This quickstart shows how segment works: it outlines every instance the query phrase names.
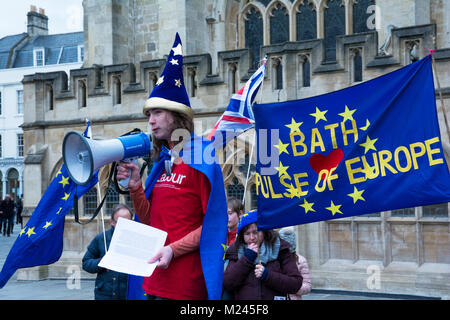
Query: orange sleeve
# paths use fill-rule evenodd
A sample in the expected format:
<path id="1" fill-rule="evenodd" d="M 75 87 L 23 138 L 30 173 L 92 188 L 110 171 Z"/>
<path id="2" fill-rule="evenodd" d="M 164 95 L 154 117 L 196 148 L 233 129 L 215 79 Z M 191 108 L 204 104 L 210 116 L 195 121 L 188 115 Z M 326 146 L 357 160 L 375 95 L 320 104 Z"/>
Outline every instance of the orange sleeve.
<path id="1" fill-rule="evenodd" d="M 146 197 L 145 193 L 143 188 L 141 184 L 140 186 L 133 190 L 129 190 L 131 198 L 132 198 L 133 208 L 137 215 L 141 223 L 143 223 L 149 225 L 150 221 L 150 203 Z"/>
<path id="2" fill-rule="evenodd" d="M 172 249 L 175 258 L 184 254 L 197 250 L 199 247 L 202 228 L 202 226 L 201 226 L 196 229 L 188 234 L 184 237 L 170 244 L 170 246 Z"/>
<path id="3" fill-rule="evenodd" d="M 192 231 L 182 238 L 170 244 L 175 258 L 182 255 L 196 250 L 199 248 L 202 229 L 202 225 L 196 229 Z M 210 183 L 208 179 L 204 174 L 199 172 L 199 188 L 200 200 L 202 205 L 203 215 L 205 215 L 207 210 L 208 202 L 211 190 Z"/>

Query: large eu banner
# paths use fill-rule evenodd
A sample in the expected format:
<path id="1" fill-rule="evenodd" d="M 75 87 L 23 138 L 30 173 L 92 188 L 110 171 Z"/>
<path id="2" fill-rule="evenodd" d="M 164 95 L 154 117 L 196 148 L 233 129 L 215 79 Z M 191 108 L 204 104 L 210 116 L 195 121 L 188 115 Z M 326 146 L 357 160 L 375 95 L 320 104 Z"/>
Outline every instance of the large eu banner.
<path id="1" fill-rule="evenodd" d="M 256 181 L 258 212 L 258 227 L 263 230 L 402 208 L 446 202 L 450 200 L 450 177 L 441 142 L 436 107 L 431 61 L 431 57 L 427 56 L 422 60 L 370 81 L 331 93 L 301 100 L 254 105 L 258 153 Z"/>

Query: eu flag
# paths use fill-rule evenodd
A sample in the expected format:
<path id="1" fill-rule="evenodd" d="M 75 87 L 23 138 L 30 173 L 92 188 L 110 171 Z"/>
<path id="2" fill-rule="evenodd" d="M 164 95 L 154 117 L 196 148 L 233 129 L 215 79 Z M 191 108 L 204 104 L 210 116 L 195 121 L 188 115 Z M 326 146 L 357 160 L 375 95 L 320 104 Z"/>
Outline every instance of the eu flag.
<path id="1" fill-rule="evenodd" d="M 436 109 L 431 59 L 429 55 L 420 61 L 370 81 L 331 93 L 301 100 L 279 103 L 255 105 L 254 110 L 258 142 L 258 155 L 256 180 L 258 207 L 258 227 L 263 230 L 409 207 L 446 202 L 450 200 L 450 175 L 443 153 Z"/>
<path id="2" fill-rule="evenodd" d="M 97 183 L 97 172 L 86 186 L 79 186 L 72 181 L 68 174 L 64 164 L 51 183 L 41 199 L 26 225 L 20 232 L 7 257 L 0 274 L 0 289 L 4 286 L 17 269 L 51 264 L 57 261 L 61 257 L 63 246 L 64 219 L 67 212 L 73 207 L 75 193 L 79 198 Z"/>

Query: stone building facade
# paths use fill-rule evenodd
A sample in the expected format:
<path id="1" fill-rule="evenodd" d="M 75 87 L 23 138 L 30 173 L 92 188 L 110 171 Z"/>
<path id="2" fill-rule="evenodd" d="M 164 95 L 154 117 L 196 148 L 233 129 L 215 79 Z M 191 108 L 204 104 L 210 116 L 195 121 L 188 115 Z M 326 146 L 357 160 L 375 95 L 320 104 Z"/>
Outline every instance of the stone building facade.
<path id="1" fill-rule="evenodd" d="M 445 125 L 441 100 L 450 109 L 450 2 L 443 0 L 376 1 L 372 0 L 259 0 L 249 1 L 227 0 L 83 0 L 85 61 L 81 69 L 25 76 L 23 80 L 25 109 L 23 126 L 25 159 L 24 178 L 24 203 L 26 214 L 30 214 L 62 163 L 61 147 L 64 135 L 70 130 L 83 131 L 86 117 L 91 121 L 94 138 L 110 139 L 136 128 L 147 130 L 147 120 L 142 113 L 142 107 L 164 67 L 175 33 L 179 31 L 183 44 L 185 81 L 195 115 L 196 134 L 206 135 L 225 109 L 232 93 L 239 89 L 257 67 L 262 57 L 268 56 L 266 77 L 257 102 L 270 102 L 300 99 L 337 90 L 386 74 L 425 56 L 428 49 L 435 49 L 436 93 L 439 120 L 446 159 L 450 160 L 449 132 Z M 311 271 L 313 288 L 441 297 L 450 297 L 450 231 L 449 206 L 445 204 L 405 209 L 297 226 L 297 251 L 308 259 Z M 256 207 L 255 160 L 249 163 L 253 142 L 251 131 L 228 145 L 221 157 L 227 194 L 245 198 L 246 209 Z M 101 219 L 84 226 L 75 223 L 69 214 L 66 218 L 63 255 L 56 264 L 18 271 L 20 279 L 65 277 L 78 268 L 87 245 L 101 228 Z M 128 198 L 107 187 L 108 167 L 101 171 L 101 195 L 108 194 L 110 203 L 117 201 L 128 202 Z M 97 199 L 97 189 L 80 201 L 79 205 L 86 221 Z M 50 86 L 54 91 L 54 106 L 51 111 L 45 101 L 45 90 Z M 250 172 L 248 183 L 246 179 L 249 166 Z"/>

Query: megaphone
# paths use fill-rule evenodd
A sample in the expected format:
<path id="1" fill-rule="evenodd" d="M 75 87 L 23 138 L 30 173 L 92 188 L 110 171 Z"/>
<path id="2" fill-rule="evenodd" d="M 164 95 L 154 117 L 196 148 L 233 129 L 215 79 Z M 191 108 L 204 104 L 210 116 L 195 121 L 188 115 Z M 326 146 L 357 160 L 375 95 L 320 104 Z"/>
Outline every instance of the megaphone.
<path id="1" fill-rule="evenodd" d="M 130 161 L 149 154 L 153 147 L 152 142 L 148 135 L 142 132 L 123 136 L 107 140 L 92 140 L 75 131 L 70 131 L 64 136 L 62 153 L 65 166 L 71 179 L 78 185 L 86 185 L 90 180 L 96 170 L 109 163 L 116 161 Z M 119 183 L 126 188 L 128 185 L 128 181 L 122 181 Z"/>

